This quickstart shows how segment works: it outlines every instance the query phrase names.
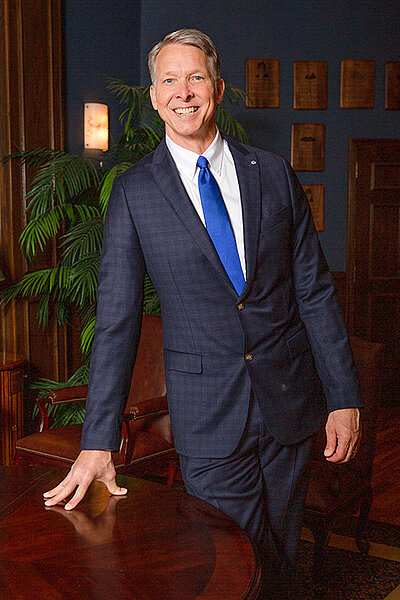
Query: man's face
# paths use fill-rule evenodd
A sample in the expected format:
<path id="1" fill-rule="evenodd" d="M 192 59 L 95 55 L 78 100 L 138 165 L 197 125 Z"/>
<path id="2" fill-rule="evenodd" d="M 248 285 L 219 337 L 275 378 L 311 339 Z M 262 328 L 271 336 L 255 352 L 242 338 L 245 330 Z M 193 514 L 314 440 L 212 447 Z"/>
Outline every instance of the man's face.
<path id="1" fill-rule="evenodd" d="M 204 151 L 212 141 L 216 133 L 215 120 L 215 106 L 222 101 L 224 89 L 224 80 L 219 80 L 216 87 L 208 68 L 206 54 L 197 47 L 189 45 L 172 44 L 164 47 L 159 53 L 156 60 L 156 80 L 155 87 L 151 86 L 150 91 L 153 106 L 166 124 L 166 132 L 171 139 L 179 145 L 197 152 L 202 146 Z"/>

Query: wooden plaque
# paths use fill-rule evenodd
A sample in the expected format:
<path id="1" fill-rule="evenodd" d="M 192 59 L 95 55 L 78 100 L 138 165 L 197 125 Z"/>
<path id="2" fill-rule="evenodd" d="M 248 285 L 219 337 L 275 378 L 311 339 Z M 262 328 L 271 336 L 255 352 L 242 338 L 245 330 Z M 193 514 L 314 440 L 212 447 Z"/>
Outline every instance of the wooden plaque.
<path id="1" fill-rule="evenodd" d="M 324 185 L 302 185 L 303 188 L 309 202 L 316 230 L 320 232 L 324 230 Z"/>
<path id="2" fill-rule="evenodd" d="M 385 109 L 390 110 L 400 110 L 400 61 L 386 62 L 385 73 Z"/>
<path id="3" fill-rule="evenodd" d="M 294 169 L 298 171 L 324 171 L 325 145 L 325 124 L 318 124 L 296 123 L 292 124 L 291 141 L 291 162 Z"/>
<path id="4" fill-rule="evenodd" d="M 323 61 L 295 61 L 293 67 L 293 105 L 295 109 L 327 109 L 327 97 L 328 93 L 327 84 L 327 62 Z"/>
<path id="5" fill-rule="evenodd" d="M 374 108 L 375 84 L 375 60 L 343 60 L 341 63 L 341 79 L 340 102 L 341 108 Z"/>
<path id="6" fill-rule="evenodd" d="M 279 108 L 280 104 L 280 64 L 278 59 L 246 59 L 246 92 L 247 96 L 246 103 L 247 107 L 252 108 Z"/>

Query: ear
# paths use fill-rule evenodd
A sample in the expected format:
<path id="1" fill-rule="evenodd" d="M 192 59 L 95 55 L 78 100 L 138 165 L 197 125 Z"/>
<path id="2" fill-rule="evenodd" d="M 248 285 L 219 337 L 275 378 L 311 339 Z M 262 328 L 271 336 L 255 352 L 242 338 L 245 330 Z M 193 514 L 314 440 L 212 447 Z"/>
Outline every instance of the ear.
<path id="1" fill-rule="evenodd" d="M 219 79 L 217 83 L 216 90 L 216 103 L 218 104 L 222 102 L 224 94 L 225 88 L 225 83 L 223 79 Z"/>
<path id="2" fill-rule="evenodd" d="M 150 96 L 152 105 L 154 109 L 154 110 L 158 110 L 158 106 L 157 105 L 155 89 L 153 85 L 151 85 L 150 88 Z"/>

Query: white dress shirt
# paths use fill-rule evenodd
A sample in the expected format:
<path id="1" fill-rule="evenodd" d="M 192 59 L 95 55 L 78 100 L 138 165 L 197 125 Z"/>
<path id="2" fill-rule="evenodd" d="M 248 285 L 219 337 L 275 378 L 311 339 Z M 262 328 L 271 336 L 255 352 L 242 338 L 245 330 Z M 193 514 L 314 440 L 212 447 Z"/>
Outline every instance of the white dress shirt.
<path id="1" fill-rule="evenodd" d="M 227 143 L 218 131 L 212 143 L 202 155 L 208 160 L 211 171 L 217 182 L 226 206 L 233 230 L 237 246 L 239 257 L 245 280 L 246 280 L 246 271 L 243 224 L 242 209 L 239 184 L 233 158 Z M 196 164 L 199 155 L 178 145 L 166 135 L 166 143 L 176 165 L 183 184 L 204 226 L 205 220 L 198 185 L 199 169 Z"/>

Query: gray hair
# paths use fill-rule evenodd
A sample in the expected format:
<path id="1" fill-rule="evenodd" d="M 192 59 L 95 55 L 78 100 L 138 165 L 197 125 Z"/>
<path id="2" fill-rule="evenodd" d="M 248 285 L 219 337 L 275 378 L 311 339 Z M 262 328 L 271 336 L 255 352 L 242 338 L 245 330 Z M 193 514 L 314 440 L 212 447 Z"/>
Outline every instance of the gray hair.
<path id="1" fill-rule="evenodd" d="M 220 59 L 214 44 L 209 36 L 198 30 L 194 29 L 181 29 L 167 35 L 164 39 L 156 44 L 150 51 L 148 55 L 148 66 L 153 86 L 155 86 L 156 76 L 156 60 L 159 53 L 164 46 L 175 44 L 189 45 L 197 47 L 205 53 L 207 60 L 209 71 L 216 85 L 220 77 Z"/>

